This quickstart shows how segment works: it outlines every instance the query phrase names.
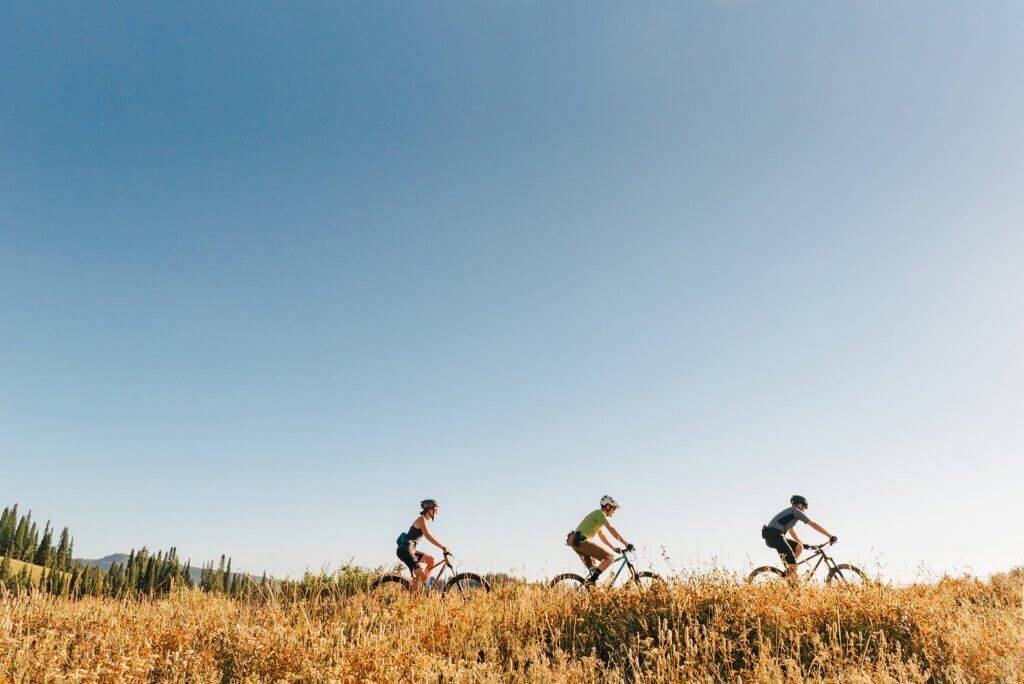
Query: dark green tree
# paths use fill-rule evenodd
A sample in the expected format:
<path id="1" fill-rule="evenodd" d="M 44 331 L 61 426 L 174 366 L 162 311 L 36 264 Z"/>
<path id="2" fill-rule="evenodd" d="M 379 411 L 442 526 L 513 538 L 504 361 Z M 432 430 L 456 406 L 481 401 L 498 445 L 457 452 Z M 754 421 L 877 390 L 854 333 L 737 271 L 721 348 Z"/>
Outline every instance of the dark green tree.
<path id="1" fill-rule="evenodd" d="M 8 555 L 4 555 L 2 562 L 0 562 L 0 582 L 6 585 L 13 579 L 12 568 L 10 557 Z"/>
<path id="2" fill-rule="evenodd" d="M 2 517 L 2 524 L 0 524 L 0 553 L 10 553 L 15 536 L 17 521 L 17 513 L 18 505 L 15 503 L 11 509 L 5 508 Z"/>
<path id="3" fill-rule="evenodd" d="M 41 539 L 37 548 L 32 562 L 38 565 L 44 565 L 51 550 L 52 546 L 52 542 L 53 532 L 50 525 L 50 521 L 47 521 Z"/>
<path id="4" fill-rule="evenodd" d="M 56 553 L 56 568 L 60 570 L 66 570 L 70 569 L 71 562 L 72 558 L 73 544 L 68 527 L 64 527 L 61 534 L 59 544 Z"/>

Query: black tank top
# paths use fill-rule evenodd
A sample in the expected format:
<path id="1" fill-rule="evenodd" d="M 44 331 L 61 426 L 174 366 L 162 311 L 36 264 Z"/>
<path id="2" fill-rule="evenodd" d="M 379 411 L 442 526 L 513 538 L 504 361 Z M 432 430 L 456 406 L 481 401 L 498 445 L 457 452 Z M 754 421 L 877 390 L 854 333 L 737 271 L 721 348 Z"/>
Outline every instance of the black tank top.
<path id="1" fill-rule="evenodd" d="M 406 534 L 407 538 L 411 541 L 416 541 L 423 536 L 423 530 L 415 527 L 415 524 L 410 526 L 409 530 Z"/>

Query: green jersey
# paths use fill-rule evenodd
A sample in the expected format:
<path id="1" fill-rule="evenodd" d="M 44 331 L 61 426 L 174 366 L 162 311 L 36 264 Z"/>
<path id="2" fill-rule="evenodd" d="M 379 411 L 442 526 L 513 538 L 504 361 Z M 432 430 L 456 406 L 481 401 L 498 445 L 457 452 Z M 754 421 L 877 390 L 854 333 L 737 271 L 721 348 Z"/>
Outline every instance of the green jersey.
<path id="1" fill-rule="evenodd" d="M 576 529 L 585 539 L 589 539 L 595 536 L 600 528 L 607 524 L 608 520 L 605 514 L 601 509 L 597 509 L 586 516 L 580 523 Z"/>

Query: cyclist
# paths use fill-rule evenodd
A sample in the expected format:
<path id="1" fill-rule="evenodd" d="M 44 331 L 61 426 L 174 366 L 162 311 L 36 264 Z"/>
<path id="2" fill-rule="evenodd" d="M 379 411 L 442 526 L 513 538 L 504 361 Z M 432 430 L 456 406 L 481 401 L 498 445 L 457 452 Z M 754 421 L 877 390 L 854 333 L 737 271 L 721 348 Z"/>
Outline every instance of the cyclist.
<path id="1" fill-rule="evenodd" d="M 416 549 L 418 541 L 422 536 L 442 550 L 445 555 L 449 555 L 449 550 L 430 533 L 427 520 L 434 521 L 439 508 L 437 500 L 432 499 L 426 499 L 420 502 L 421 513 L 414 521 L 407 532 L 401 533 L 397 539 L 397 556 L 409 569 L 412 575 L 411 590 L 416 590 L 427 581 L 430 573 L 437 564 L 434 557 Z"/>
<path id="2" fill-rule="evenodd" d="M 808 518 L 805 513 L 808 508 L 808 502 L 804 496 L 796 494 L 790 498 L 791 506 L 778 513 L 762 529 L 762 536 L 767 546 L 777 551 L 784 561 L 787 567 L 787 574 L 794 582 L 799 580 L 796 569 L 798 557 L 802 554 L 804 545 L 795 532 L 795 526 L 797 522 L 802 522 L 829 538 L 829 543 L 835 543 L 838 539 L 822 527 Z M 784 539 L 786 532 L 791 536 L 791 540 Z"/>
<path id="3" fill-rule="evenodd" d="M 600 507 L 584 517 L 576 529 L 568 534 L 566 543 L 577 553 L 590 572 L 586 582 L 591 585 L 597 580 L 601 573 L 611 565 L 613 559 L 608 550 L 591 540 L 596 535 L 607 546 L 618 552 L 633 550 L 633 546 L 627 542 L 609 522 L 608 518 L 614 515 L 619 507 L 618 502 L 611 496 L 605 495 L 600 498 Z M 602 528 L 606 529 L 616 539 L 624 545 L 625 549 L 616 547 L 606 537 Z"/>

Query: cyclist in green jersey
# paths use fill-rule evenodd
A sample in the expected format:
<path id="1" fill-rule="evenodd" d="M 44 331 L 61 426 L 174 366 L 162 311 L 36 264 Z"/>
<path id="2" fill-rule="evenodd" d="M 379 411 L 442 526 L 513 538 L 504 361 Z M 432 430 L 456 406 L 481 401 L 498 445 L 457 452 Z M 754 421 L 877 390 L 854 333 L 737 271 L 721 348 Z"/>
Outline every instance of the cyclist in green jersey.
<path id="1" fill-rule="evenodd" d="M 588 584 L 594 583 L 603 571 L 607 569 L 613 561 L 611 553 L 605 548 L 591 540 L 596 536 L 608 547 L 619 553 L 633 549 L 632 545 L 625 540 L 609 522 L 609 517 L 613 516 L 619 507 L 618 502 L 610 495 L 601 496 L 600 508 L 587 515 L 574 530 L 568 534 L 567 543 L 578 555 L 589 570 Z M 615 547 L 604 534 L 605 528 L 624 548 Z"/>

